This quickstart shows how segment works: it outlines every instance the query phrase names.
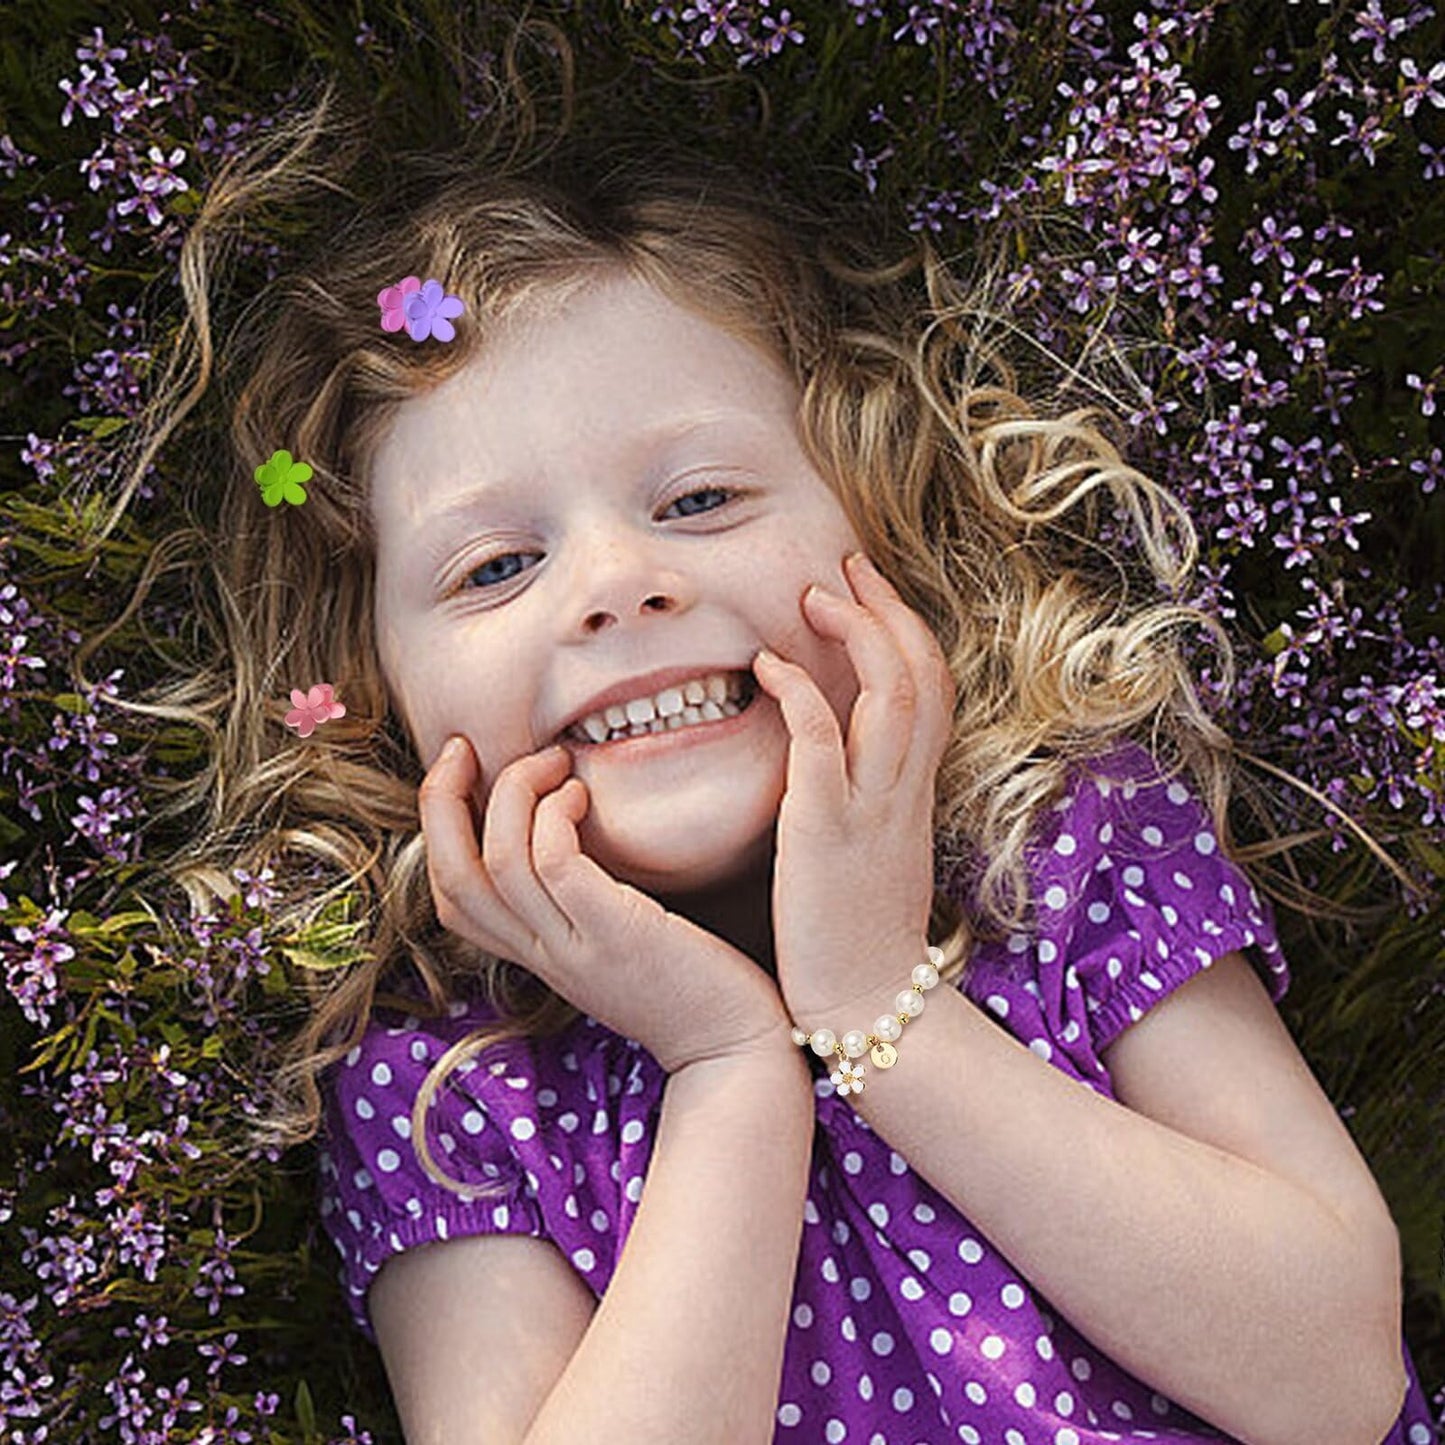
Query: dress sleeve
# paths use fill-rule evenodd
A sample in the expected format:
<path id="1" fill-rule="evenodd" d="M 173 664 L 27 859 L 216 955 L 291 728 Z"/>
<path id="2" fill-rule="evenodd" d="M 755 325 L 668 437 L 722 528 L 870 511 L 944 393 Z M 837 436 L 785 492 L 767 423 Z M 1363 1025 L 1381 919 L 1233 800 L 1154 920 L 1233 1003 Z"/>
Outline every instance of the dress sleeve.
<path id="1" fill-rule="evenodd" d="M 1276 1005 L 1288 990 L 1289 975 L 1268 901 L 1262 900 L 1244 872 L 1224 855 L 1205 806 L 1182 774 L 1165 782 L 1146 751 L 1137 748 L 1130 772 L 1084 780 L 1082 790 L 1097 790 L 1090 806 L 1079 811 L 1096 831 L 1091 839 L 1069 841 L 1093 859 L 1077 900 L 1072 969 L 1084 996 L 1095 1055 L 1182 983 L 1230 952 L 1253 947 L 1255 965 Z"/>
<path id="2" fill-rule="evenodd" d="M 475 1234 L 519 1234 L 541 1238 L 545 1232 L 520 1140 L 533 1139 L 533 1128 L 508 1100 L 485 1088 L 493 1073 L 483 1065 L 458 1070 L 435 1096 L 428 1116 L 427 1140 L 433 1159 L 451 1178 L 497 1191 L 493 1199 L 470 1200 L 433 1181 L 422 1168 L 411 1143 L 410 1111 L 418 1088 L 439 1055 L 438 1041 L 421 1031 L 377 1028 L 352 1050 L 326 1079 L 324 1133 L 318 1153 L 320 1210 L 323 1225 L 342 1259 L 340 1277 L 354 1322 L 370 1341 L 377 1342 L 365 1302 L 369 1286 L 389 1256 L 417 1246 Z"/>

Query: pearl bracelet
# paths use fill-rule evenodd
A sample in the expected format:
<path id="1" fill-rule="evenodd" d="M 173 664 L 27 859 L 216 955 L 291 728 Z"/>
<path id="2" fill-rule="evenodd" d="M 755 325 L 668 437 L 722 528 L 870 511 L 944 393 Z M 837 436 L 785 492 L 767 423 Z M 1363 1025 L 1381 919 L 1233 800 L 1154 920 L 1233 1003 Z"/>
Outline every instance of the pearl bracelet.
<path id="1" fill-rule="evenodd" d="M 839 1095 L 858 1094 L 864 1090 L 864 1066 L 850 1063 L 871 1047 L 871 1059 L 881 1069 L 891 1068 L 896 1061 L 897 1052 L 891 1043 L 899 1038 L 908 1020 L 921 1014 L 925 1006 L 923 992 L 936 986 L 939 981 L 938 967 L 945 963 L 942 950 L 932 945 L 926 945 L 931 962 L 917 964 L 913 971 L 911 988 L 900 992 L 895 999 L 897 1014 L 882 1013 L 873 1024 L 874 1033 L 867 1035 L 858 1030 L 851 1030 L 839 1041 L 831 1030 L 822 1027 L 810 1033 L 794 1025 L 791 1038 L 799 1046 L 810 1046 L 820 1058 L 836 1052 L 841 1066 L 830 1075 Z"/>

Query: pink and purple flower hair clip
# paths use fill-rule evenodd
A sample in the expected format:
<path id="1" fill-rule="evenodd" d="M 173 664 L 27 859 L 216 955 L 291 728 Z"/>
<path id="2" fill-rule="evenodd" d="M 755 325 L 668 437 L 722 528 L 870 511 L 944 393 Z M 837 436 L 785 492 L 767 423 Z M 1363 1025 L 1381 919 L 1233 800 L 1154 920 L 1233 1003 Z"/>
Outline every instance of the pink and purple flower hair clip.
<path id="1" fill-rule="evenodd" d="M 393 333 L 405 327 L 412 340 L 421 342 L 430 336 L 443 343 L 453 341 L 456 332 L 450 321 L 463 314 L 464 304 L 459 297 L 446 293 L 440 281 L 430 278 L 423 284 L 417 276 L 407 276 L 398 285 L 382 289 L 377 298 L 381 311 L 381 328 Z"/>

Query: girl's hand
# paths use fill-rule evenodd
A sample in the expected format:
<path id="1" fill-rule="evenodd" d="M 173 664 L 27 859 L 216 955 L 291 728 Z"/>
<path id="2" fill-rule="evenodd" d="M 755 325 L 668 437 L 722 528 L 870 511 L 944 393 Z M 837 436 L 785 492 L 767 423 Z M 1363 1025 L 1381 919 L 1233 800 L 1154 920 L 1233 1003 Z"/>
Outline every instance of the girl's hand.
<path id="1" fill-rule="evenodd" d="M 582 780 L 566 776 L 572 760 L 562 747 L 522 756 L 502 770 L 487 798 L 481 851 L 468 799 L 480 773 L 470 742 L 458 737 L 436 759 L 421 785 L 418 801 L 426 843 L 428 874 L 440 924 L 476 945 L 525 967 L 576 1007 L 645 1047 L 669 1074 L 699 1059 L 766 1053 L 797 1055 L 777 987 L 760 965 L 719 938 L 669 910 L 649 895 L 617 880 L 580 851 L 576 827 L 589 803 Z"/>
<path id="2" fill-rule="evenodd" d="M 777 824 L 772 911 L 778 980 L 791 1017 L 806 1031 L 828 1027 L 839 1037 L 855 1027 L 865 1032 L 911 982 L 912 968 L 928 960 L 925 950 L 933 889 L 934 780 L 948 741 L 956 692 L 946 660 L 931 630 L 876 570 L 851 558 L 845 566 L 854 599 L 813 587 L 802 599 L 803 614 L 816 631 L 845 645 L 862 684 L 850 718 L 846 751 L 832 706 L 807 671 L 793 662 L 760 660 L 753 666 L 760 685 L 778 700 L 791 735 L 787 784 Z"/>

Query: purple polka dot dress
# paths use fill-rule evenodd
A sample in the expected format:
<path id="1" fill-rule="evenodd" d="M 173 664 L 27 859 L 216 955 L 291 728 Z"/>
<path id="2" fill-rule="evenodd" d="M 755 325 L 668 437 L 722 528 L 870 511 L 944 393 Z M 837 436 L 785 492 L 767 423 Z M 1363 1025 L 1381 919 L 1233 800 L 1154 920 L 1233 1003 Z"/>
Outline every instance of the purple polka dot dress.
<path id="1" fill-rule="evenodd" d="M 1172 1445 L 1231 1438 L 1126 1372 L 1070 1326 L 976 1228 L 875 1134 L 815 1067 L 816 1132 L 773 1441 L 864 1445 L 1085 1445 L 1136 1438 Z M 412 1158 L 409 1113 L 419 1083 L 445 1047 L 491 1015 L 479 997 L 434 1023 L 379 1011 L 364 1039 L 327 1078 L 318 1188 L 323 1224 L 342 1258 L 340 1277 L 356 1326 L 374 1343 L 366 1291 L 387 1257 L 418 1245 L 475 1233 L 513 1233 L 551 1239 L 598 1299 L 607 1290 L 641 1198 L 667 1076 L 643 1047 L 585 1016 L 554 1040 L 505 1042 L 466 1070 L 432 1106 L 429 1142 L 451 1176 L 508 1186 L 495 1201 L 468 1202 L 430 1181 Z M 965 995 L 1044 1060 L 1113 1099 L 1101 1049 L 1177 987 L 1227 952 L 1246 948 L 1277 1004 L 1290 983 L 1268 903 L 1223 855 L 1203 807 L 1181 778 L 1164 784 L 1145 750 L 1131 744 L 1084 776 L 1040 826 L 1028 858 L 1041 905 L 1038 932 L 980 945 L 962 985 Z M 1401 1342 L 1410 1385 L 1402 1414 L 1380 1445 L 1440 1445 L 1408 1346 Z"/>

